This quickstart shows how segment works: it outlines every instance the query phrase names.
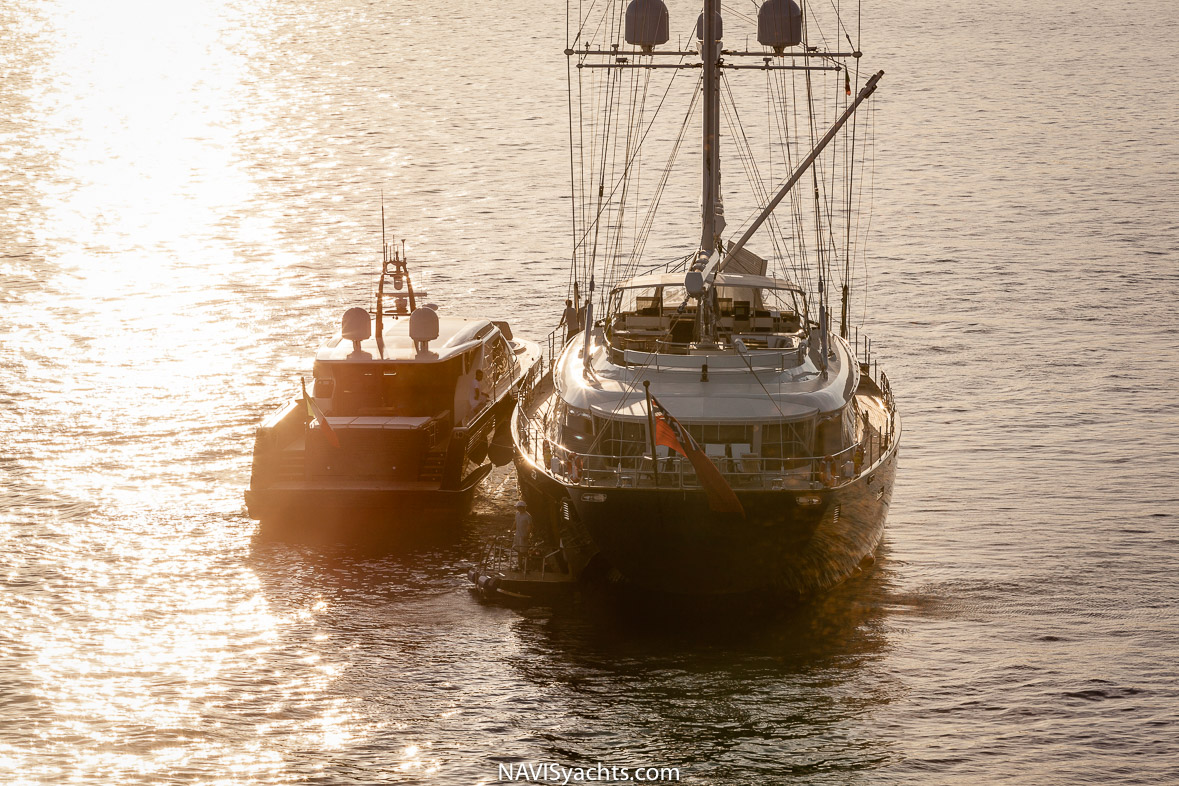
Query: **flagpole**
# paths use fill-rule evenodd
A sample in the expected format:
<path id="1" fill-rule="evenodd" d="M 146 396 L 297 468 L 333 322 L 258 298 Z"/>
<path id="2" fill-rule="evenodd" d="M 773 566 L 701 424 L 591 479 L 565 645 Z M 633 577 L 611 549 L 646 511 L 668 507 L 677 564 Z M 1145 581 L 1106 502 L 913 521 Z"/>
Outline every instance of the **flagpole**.
<path id="1" fill-rule="evenodd" d="M 655 424 L 649 388 L 650 384 L 649 380 L 644 380 L 643 384 L 645 391 L 648 424 L 649 426 L 649 437 L 652 450 L 653 468 L 655 484 L 657 489 L 660 485 L 657 448 L 655 440 Z"/>
<path id="2" fill-rule="evenodd" d="M 341 447 L 340 443 L 326 416 L 314 401 L 313 397 L 309 396 L 306 388 L 305 379 L 301 377 L 301 384 L 303 396 L 303 403 L 309 417 L 320 425 L 325 439 L 331 446 L 337 449 Z M 310 428 L 310 420 L 306 426 Z"/>

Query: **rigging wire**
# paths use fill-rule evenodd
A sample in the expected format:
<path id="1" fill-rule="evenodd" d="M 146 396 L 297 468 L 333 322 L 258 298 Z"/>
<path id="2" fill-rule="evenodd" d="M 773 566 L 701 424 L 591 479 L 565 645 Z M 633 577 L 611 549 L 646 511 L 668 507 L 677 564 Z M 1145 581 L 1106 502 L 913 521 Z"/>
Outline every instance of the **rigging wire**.
<path id="1" fill-rule="evenodd" d="M 853 270 L 852 247 L 851 241 L 855 214 L 852 209 L 856 206 L 854 200 L 856 149 L 858 126 L 858 116 L 852 118 L 849 142 L 845 159 L 845 166 L 847 170 L 847 184 L 846 227 L 844 257 L 844 272 L 843 291 L 848 293 L 846 301 L 841 305 L 841 330 L 845 328 L 850 336 L 850 325 L 847 313 L 850 309 L 850 290 Z M 855 75 L 852 85 L 859 87 L 859 60 L 857 59 L 855 67 Z"/>
<path id="2" fill-rule="evenodd" d="M 597 186 L 597 213 L 599 218 L 604 210 L 603 204 L 607 161 L 607 155 L 610 149 L 609 141 L 613 118 L 612 108 L 620 74 L 617 70 L 611 70 L 609 77 L 609 86 L 604 92 L 606 105 L 605 110 L 605 126 L 603 130 L 602 157 Z M 596 263 L 601 224 L 601 220 L 595 220 L 593 244 L 589 260 L 589 278 L 593 277 L 594 269 Z"/>
<path id="3" fill-rule="evenodd" d="M 866 251 L 868 234 L 872 224 L 874 208 L 875 153 L 874 114 L 874 99 L 870 98 L 868 102 L 868 112 L 866 116 L 867 136 L 865 155 L 866 159 L 865 166 L 867 177 L 861 176 L 861 192 L 865 187 L 865 179 L 867 183 L 867 219 L 863 224 L 862 240 L 857 240 L 865 250 L 861 257 L 863 268 L 863 290 L 861 326 L 866 322 L 868 302 L 868 268 Z M 863 197 L 861 193 L 861 210 L 864 203 Z"/>
<path id="4" fill-rule="evenodd" d="M 819 273 L 819 305 L 822 310 L 827 302 L 827 287 L 829 283 L 829 273 L 824 252 L 822 219 L 820 206 L 819 191 L 818 169 L 813 163 L 811 169 L 813 192 L 814 190 L 815 248 Z M 817 137 L 816 118 L 814 108 L 814 93 L 812 72 L 808 70 L 803 72 L 805 81 L 808 116 L 808 128 L 810 135 L 810 148 L 815 148 Z M 805 14 L 802 21 L 802 41 L 804 46 L 810 47 L 808 18 L 812 15 Z"/>
<path id="5" fill-rule="evenodd" d="M 615 227 L 613 240 L 607 247 L 607 259 L 604 263 L 604 278 L 608 281 L 614 281 L 619 263 L 620 248 L 625 230 L 625 213 L 627 198 L 632 182 L 637 179 L 637 172 L 640 160 L 635 150 L 635 177 L 624 177 L 621 192 L 618 199 L 613 222 L 608 223 L 607 230 L 608 234 L 611 226 Z M 630 115 L 627 120 L 627 132 L 624 159 L 629 161 L 632 157 L 632 146 L 637 135 L 636 119 L 640 124 L 646 97 L 645 89 L 641 103 L 638 97 L 640 76 L 635 69 L 630 69 L 631 85 Z M 649 84 L 649 70 L 644 81 Z"/>
<path id="6" fill-rule="evenodd" d="M 773 112 L 779 131 L 779 137 L 785 153 L 785 162 L 787 171 L 793 171 L 795 155 L 801 156 L 801 151 L 793 149 L 791 143 L 792 138 L 790 128 L 799 128 L 798 111 L 799 105 L 796 74 L 792 72 L 790 77 L 791 93 L 791 101 L 786 100 L 786 75 L 782 72 L 777 72 L 776 85 L 778 93 L 774 100 L 782 107 L 782 113 Z M 814 291 L 808 261 L 805 218 L 803 214 L 803 198 L 800 190 L 795 189 L 789 194 L 790 202 L 790 211 L 796 255 L 794 260 L 796 280 L 809 291 Z M 794 140 L 795 149 L 799 144 L 800 140 L 795 135 Z M 788 118 L 793 114 L 793 122 Z"/>
<path id="7" fill-rule="evenodd" d="M 663 94 L 636 148 L 636 156 L 638 150 L 641 150 L 642 146 L 654 127 L 655 122 L 675 81 L 675 77 L 678 72 L 673 72 L 673 76 Z M 576 241 L 580 244 L 584 244 L 588 238 L 591 231 L 587 225 L 592 223 L 595 227 L 601 220 L 603 214 L 600 208 L 591 220 L 587 219 L 583 224 L 581 237 Z M 614 194 L 621 186 L 621 182 L 616 182 L 613 186 L 609 196 L 612 198 Z M 623 168 L 623 175 L 627 175 L 627 168 Z M 633 160 L 626 163 L 628 168 Z M 615 69 L 602 69 L 613 71 Z"/>
<path id="8" fill-rule="evenodd" d="M 737 141 L 738 157 L 746 171 L 747 178 L 753 191 L 757 209 L 741 226 L 743 226 L 762 210 L 770 201 L 771 195 L 762 178 L 752 146 L 739 115 L 736 98 L 727 75 L 722 72 L 722 82 L 728 97 L 728 105 L 722 104 L 722 110 L 727 108 L 729 112 L 725 115 L 733 138 Z M 782 253 L 779 241 L 780 231 L 772 211 L 767 218 L 770 236 L 776 255 L 780 257 Z"/>
<path id="9" fill-rule="evenodd" d="M 645 251 L 647 241 L 662 199 L 665 189 L 692 118 L 702 90 L 702 81 L 697 81 L 686 113 L 674 142 L 667 162 L 661 172 L 641 228 L 636 236 L 635 248 L 632 250 L 631 259 L 623 275 L 626 279 L 631 277 Z M 693 256 L 689 254 L 685 259 Z"/>
<path id="10" fill-rule="evenodd" d="M 571 249 L 571 261 L 569 275 L 575 282 L 576 279 L 577 256 L 576 239 L 577 211 L 576 186 L 574 140 L 572 62 L 567 56 L 567 103 L 569 148 L 571 215 L 574 245 Z M 571 3 L 567 1 L 566 6 L 566 49 L 570 49 L 570 27 Z M 572 280 L 567 285 L 567 291 L 572 288 Z"/>
<path id="11" fill-rule="evenodd" d="M 571 181 L 574 223 L 573 256 L 577 269 L 574 282 L 591 277 L 598 268 L 607 280 L 632 275 L 640 267 L 690 119 L 687 115 L 675 138 L 666 164 L 648 189 L 643 189 L 642 151 L 679 73 L 676 69 L 649 117 L 647 111 L 652 81 L 650 72 L 621 79 L 614 68 L 597 78 L 578 67 L 578 152 L 569 154 Z M 844 286 L 849 285 L 860 256 L 862 223 L 856 219 L 855 208 L 863 199 L 864 180 L 856 181 L 865 153 L 859 142 L 862 127 L 855 121 L 814 164 L 811 176 L 812 201 L 799 188 L 790 194 L 790 221 L 795 231 L 784 231 L 782 215 L 767 216 L 776 265 L 790 268 L 790 277 L 805 289 L 816 293 L 821 306 L 828 304 L 833 272 Z M 772 184 L 779 154 L 790 171 L 795 157 L 802 158 L 804 137 L 791 129 L 806 130 L 813 148 L 818 135 L 817 125 L 832 107 L 815 103 L 825 94 L 807 70 L 800 86 L 798 72 L 775 72 L 767 72 L 766 85 L 769 179 Z M 764 205 L 769 192 L 727 73 L 720 74 L 728 103 L 721 108 L 739 160 L 757 202 Z M 571 2 L 567 2 L 567 45 L 572 48 L 585 41 L 589 29 L 595 37 L 608 30 L 619 40 L 624 19 L 624 0 L 614 3 L 591 0 L 572 39 Z M 803 21 L 804 46 L 814 41 L 827 43 L 827 36 L 813 6 L 807 5 Z M 840 2 L 829 0 L 837 18 L 835 28 L 852 45 Z M 567 63 L 569 136 L 573 144 L 572 59 Z M 726 12 L 752 22 L 755 17 L 725 3 Z M 641 62 L 644 56 L 636 50 L 619 49 L 619 55 L 629 55 Z M 699 85 L 693 94 L 688 115 L 695 111 Z M 586 98 L 598 110 L 586 113 Z M 821 289 L 811 277 L 812 269 L 818 273 Z M 854 73 L 859 84 L 858 61 Z M 841 212 L 835 202 L 845 202 Z M 587 191 L 596 185 L 596 195 Z"/>
<path id="12" fill-rule="evenodd" d="M 767 141 L 771 183 L 776 183 L 773 174 L 775 143 L 774 128 L 779 132 L 776 138 L 777 146 L 782 149 L 786 173 L 792 172 L 792 159 L 785 108 L 784 89 L 778 89 L 780 81 L 784 87 L 784 77 L 771 71 L 766 71 L 767 125 Z M 793 280 L 805 288 L 809 288 L 809 276 L 801 261 L 792 254 L 790 245 L 784 245 L 778 259 L 779 269 L 784 270 L 781 259 L 785 258 L 793 271 Z M 791 220 L 795 217 L 796 194 L 791 193 L 788 209 Z M 785 238 L 789 236 L 780 229 L 776 214 L 773 219 L 777 235 Z M 782 114 L 778 112 L 777 106 L 782 107 Z"/>

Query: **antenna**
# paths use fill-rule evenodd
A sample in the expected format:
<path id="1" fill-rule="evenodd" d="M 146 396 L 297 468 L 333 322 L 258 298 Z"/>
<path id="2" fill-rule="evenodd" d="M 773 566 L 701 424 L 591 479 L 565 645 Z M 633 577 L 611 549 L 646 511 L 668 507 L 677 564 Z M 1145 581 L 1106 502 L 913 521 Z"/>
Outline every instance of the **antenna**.
<path id="1" fill-rule="evenodd" d="M 405 240 L 403 236 L 401 243 L 401 266 L 404 271 L 406 285 L 409 304 L 409 309 L 411 313 L 416 310 L 416 300 L 411 278 L 409 275 L 407 265 L 407 258 L 405 248 Z"/>
<path id="2" fill-rule="evenodd" d="M 383 334 L 383 306 L 384 284 L 388 260 L 388 247 L 385 240 L 385 223 L 383 193 L 383 188 L 381 194 L 381 218 L 382 240 L 382 253 L 381 272 L 379 278 L 376 302 L 375 324 L 376 330 L 376 340 L 379 354 L 383 360 L 384 347 Z"/>

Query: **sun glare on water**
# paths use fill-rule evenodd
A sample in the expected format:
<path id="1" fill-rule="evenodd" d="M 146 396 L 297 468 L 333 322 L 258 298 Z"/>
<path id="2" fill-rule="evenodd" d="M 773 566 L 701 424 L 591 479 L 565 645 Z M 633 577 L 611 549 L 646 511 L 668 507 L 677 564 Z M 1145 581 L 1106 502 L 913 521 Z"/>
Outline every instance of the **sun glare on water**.
<path id="1" fill-rule="evenodd" d="M 219 772 L 224 783 L 271 781 L 282 772 L 285 746 L 332 749 L 351 743 L 356 714 L 344 700 L 328 698 L 342 666 L 315 650 L 317 621 L 330 610 L 323 598 L 278 609 L 244 561 L 248 548 L 236 519 L 241 489 L 233 483 L 254 416 L 241 416 L 240 366 L 256 359 L 265 309 L 248 296 L 273 286 L 248 249 L 268 246 L 276 236 L 276 212 L 255 209 L 259 180 L 244 162 L 241 141 L 265 121 L 250 106 L 266 101 L 266 89 L 247 68 L 257 30 L 245 20 L 265 16 L 251 3 L 207 0 L 178 4 L 118 0 L 104 3 L 60 2 L 25 10 L 24 42 L 35 51 L 24 110 L 36 125 L 35 144 L 22 152 L 38 172 L 21 223 L 36 254 L 18 267 L 36 286 L 7 315 L 19 336 L 20 380 L 33 395 L 9 435 L 17 446 L 36 441 L 36 461 L 20 472 L 85 518 L 35 511 L 53 533 L 43 545 L 47 563 L 64 565 L 0 609 L 0 622 L 26 653 L 21 672 L 45 714 L 29 721 L 40 741 L 36 757 L 0 745 L 0 781 L 14 775 L 44 782 L 116 782 Z M 0 536 L 11 537 L 22 522 L 20 515 L 0 517 Z M 0 569 L 39 571 L 27 561 Z"/>

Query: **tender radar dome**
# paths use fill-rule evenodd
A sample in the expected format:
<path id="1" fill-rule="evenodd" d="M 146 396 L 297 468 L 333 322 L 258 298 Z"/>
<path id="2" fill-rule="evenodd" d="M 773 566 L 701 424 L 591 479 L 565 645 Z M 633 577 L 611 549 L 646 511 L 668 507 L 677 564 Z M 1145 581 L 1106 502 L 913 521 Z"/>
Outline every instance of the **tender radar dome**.
<path id="1" fill-rule="evenodd" d="M 639 47 L 646 52 L 652 51 L 654 46 L 666 43 L 669 39 L 669 12 L 663 0 L 631 0 L 626 10 L 624 35 L 627 43 Z"/>
<path id="2" fill-rule="evenodd" d="M 355 350 L 360 351 L 361 342 L 371 337 L 371 321 L 368 313 L 364 308 L 355 307 L 347 310 L 342 317 L 341 326 L 341 338 L 351 341 Z"/>
<path id="3" fill-rule="evenodd" d="M 767 0 L 760 7 L 758 15 L 758 41 L 763 45 L 771 47 L 780 54 L 786 47 L 797 46 L 801 41 L 802 13 L 798 4 L 792 0 Z"/>
<path id="4" fill-rule="evenodd" d="M 431 304 L 414 310 L 409 317 L 409 334 L 418 351 L 427 351 L 429 341 L 437 339 L 439 335 L 439 320 L 436 308 Z"/>
<path id="5" fill-rule="evenodd" d="M 371 323 L 369 314 L 365 309 L 357 307 L 348 309 L 343 315 L 341 325 L 341 334 L 344 339 L 355 341 L 363 341 L 371 337 Z"/>

